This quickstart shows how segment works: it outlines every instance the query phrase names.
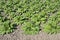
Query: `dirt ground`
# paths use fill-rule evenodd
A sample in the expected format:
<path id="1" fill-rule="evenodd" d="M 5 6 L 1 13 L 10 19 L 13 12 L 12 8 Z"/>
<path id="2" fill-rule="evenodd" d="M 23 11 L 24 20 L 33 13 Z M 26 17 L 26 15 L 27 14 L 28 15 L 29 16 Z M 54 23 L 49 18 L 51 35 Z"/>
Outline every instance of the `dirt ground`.
<path id="1" fill-rule="evenodd" d="M 40 32 L 39 34 L 33 35 L 26 35 L 21 32 L 23 32 L 18 25 L 17 29 L 18 30 L 16 30 L 12 33 L 4 35 L 0 35 L 0 40 L 60 40 L 60 33 L 58 34 L 52 34 L 52 35 L 44 33 L 45 32 Z"/>

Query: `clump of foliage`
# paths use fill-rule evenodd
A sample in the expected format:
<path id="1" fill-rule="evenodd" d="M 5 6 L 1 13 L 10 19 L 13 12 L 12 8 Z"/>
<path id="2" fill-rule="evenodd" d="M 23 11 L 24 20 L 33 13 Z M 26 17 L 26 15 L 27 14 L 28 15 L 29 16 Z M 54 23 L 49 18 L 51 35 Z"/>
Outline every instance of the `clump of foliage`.
<path id="1" fill-rule="evenodd" d="M 59 11 L 60 11 L 60 0 L 0 0 L 0 16 L 2 17 L 0 18 L 1 20 L 0 20 L 2 23 L 1 23 L 2 25 L 1 26 L 3 26 L 2 28 L 0 34 L 8 33 L 8 32 L 11 32 L 11 30 L 13 30 L 13 27 L 15 27 L 13 26 L 15 24 L 15 25 L 20 25 L 20 24 L 22 25 L 22 29 L 24 31 L 24 33 L 26 33 L 26 34 L 36 34 L 36 33 L 39 33 L 39 31 L 41 28 L 43 28 L 42 30 L 44 30 L 45 32 L 47 32 L 47 33 L 55 33 L 58 32 L 60 30 L 60 27 L 59 26 L 60 26 L 60 12 Z M 5 26 L 4 25 L 7 25 L 7 29 L 5 29 Z M 41 23 L 43 26 L 41 26 Z M 58 27 L 57 29 L 56 27 Z M 8 30 L 8 32 L 6 30 Z M 56 17 L 55 14 L 56 14 Z M 4 24 L 4 23 L 6 23 Z M 52 29 L 50 30 L 50 29 Z M 35 32 L 33 33 L 33 32 Z M 54 14 L 54 15 L 53 15 Z M 12 28 L 11 27 L 12 27 Z M 29 27 L 29 28 L 28 27 Z M 31 28 L 32 27 L 32 28 Z M 28 28 L 28 29 L 27 28 Z M 5 30 L 5 31 L 4 30 Z"/>
<path id="2" fill-rule="evenodd" d="M 43 30 L 48 33 L 52 33 L 50 34 L 55 33 L 56 33 L 60 32 L 60 12 L 57 12 L 57 13 L 50 16 L 48 20 L 44 25 L 44 29 Z"/>
<path id="3" fill-rule="evenodd" d="M 5 19 L 4 21 L 1 16 L 0 18 L 0 34 L 6 34 L 12 32 L 13 32 L 13 25 L 11 25 L 10 21 Z"/>
<path id="4" fill-rule="evenodd" d="M 23 24 L 22 29 L 23 29 L 25 34 L 35 34 L 39 32 L 39 28 L 38 25 L 34 25 L 34 24 L 30 22 L 27 22 Z"/>

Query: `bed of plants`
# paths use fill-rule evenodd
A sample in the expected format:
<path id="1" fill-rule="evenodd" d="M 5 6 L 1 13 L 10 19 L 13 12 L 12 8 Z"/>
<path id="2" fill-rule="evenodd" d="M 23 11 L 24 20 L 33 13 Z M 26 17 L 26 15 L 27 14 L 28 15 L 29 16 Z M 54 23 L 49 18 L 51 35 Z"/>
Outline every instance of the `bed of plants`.
<path id="1" fill-rule="evenodd" d="M 56 33 L 60 32 L 60 0 L 0 0 L 0 34 L 3 34 L 7 33 L 5 34 L 13 32 L 16 25 L 19 26 L 17 25 L 21 25 L 22 28 L 21 28 L 24 32 L 26 34 L 36 34 L 40 32 L 38 31 L 42 31 L 41 30 L 47 33 L 52 33 L 50 34 L 55 33 Z"/>

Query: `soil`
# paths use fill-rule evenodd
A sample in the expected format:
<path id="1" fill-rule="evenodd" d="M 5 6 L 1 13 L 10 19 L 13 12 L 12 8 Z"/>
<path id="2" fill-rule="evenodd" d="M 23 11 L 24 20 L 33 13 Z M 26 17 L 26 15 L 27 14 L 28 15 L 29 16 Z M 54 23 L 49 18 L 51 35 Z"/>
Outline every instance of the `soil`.
<path id="1" fill-rule="evenodd" d="M 50 35 L 52 34 L 47 34 L 43 32 L 38 33 L 40 34 L 32 35 L 27 35 L 23 34 L 23 32 L 20 28 L 20 26 L 18 26 L 17 29 L 17 31 L 16 29 L 13 33 L 2 35 L 0 35 L 0 40 L 60 40 L 60 33 L 58 34 L 54 34 Z"/>

